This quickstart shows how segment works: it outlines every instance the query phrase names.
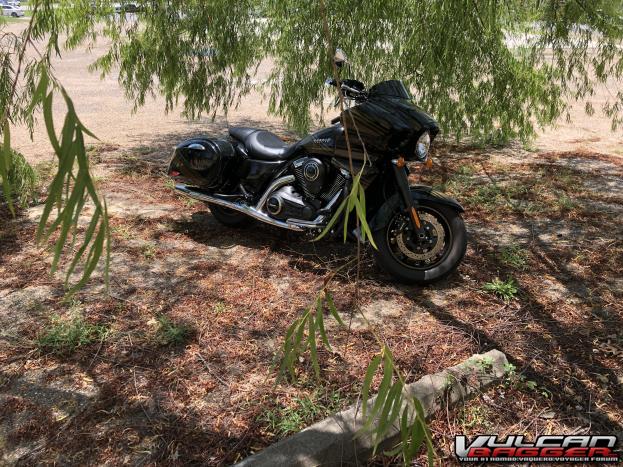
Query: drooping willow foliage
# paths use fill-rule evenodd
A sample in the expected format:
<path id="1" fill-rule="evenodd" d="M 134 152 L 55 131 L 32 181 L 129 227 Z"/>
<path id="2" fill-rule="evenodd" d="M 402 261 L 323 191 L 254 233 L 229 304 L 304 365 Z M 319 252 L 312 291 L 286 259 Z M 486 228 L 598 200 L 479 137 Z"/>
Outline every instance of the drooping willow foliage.
<path id="1" fill-rule="evenodd" d="M 621 40 L 623 36 L 622 2 L 618 0 L 519 1 L 487 0 L 376 0 L 358 1 L 335 0 L 326 2 L 330 32 L 335 44 L 347 52 L 352 62 L 351 75 L 370 85 L 384 79 L 401 78 L 410 86 L 418 103 L 437 117 L 444 133 L 458 137 L 471 136 L 483 141 L 506 141 L 512 138 L 530 139 L 536 126 L 550 124 L 564 112 L 570 98 L 585 100 L 589 109 L 592 90 L 597 81 L 613 80 L 612 99 L 600 109 L 612 117 L 614 127 L 619 124 L 623 101 L 619 86 L 623 75 Z M 109 33 L 114 39 L 110 52 L 97 63 L 105 73 L 115 64 L 121 64 L 120 79 L 130 99 L 139 104 L 152 92 L 165 94 L 169 108 L 180 99 L 188 116 L 225 111 L 254 86 L 268 91 L 272 111 L 284 117 L 293 128 L 304 131 L 316 122 L 308 109 L 323 102 L 323 82 L 332 71 L 325 52 L 320 3 L 295 0 L 237 1 L 160 1 L 149 2 L 137 20 L 111 23 Z M 264 83 L 253 83 L 254 71 L 262 60 L 273 60 L 275 64 L 270 78 Z"/>

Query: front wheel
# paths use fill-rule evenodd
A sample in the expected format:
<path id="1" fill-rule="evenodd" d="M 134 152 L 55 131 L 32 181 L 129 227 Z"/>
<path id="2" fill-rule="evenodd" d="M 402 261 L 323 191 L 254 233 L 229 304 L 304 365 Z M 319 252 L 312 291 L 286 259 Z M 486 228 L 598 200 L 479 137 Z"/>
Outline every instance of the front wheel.
<path id="1" fill-rule="evenodd" d="M 467 239 L 465 225 L 459 213 L 451 207 L 426 200 L 420 200 L 417 209 L 425 233 L 419 236 L 414 232 L 408 214 L 395 210 L 387 210 L 373 234 L 374 240 L 378 248 L 376 252 L 377 262 L 383 269 L 404 283 L 428 284 L 443 279 L 454 271 L 460 263 L 466 251 Z"/>

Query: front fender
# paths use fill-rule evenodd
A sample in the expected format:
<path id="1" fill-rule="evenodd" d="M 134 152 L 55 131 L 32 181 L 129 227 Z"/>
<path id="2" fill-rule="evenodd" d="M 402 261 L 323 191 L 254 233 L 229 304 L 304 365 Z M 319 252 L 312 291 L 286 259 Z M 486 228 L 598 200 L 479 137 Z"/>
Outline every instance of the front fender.
<path id="1" fill-rule="evenodd" d="M 416 185 L 410 187 L 410 191 L 412 198 L 416 203 L 416 208 L 419 201 L 425 200 L 445 205 L 461 213 L 465 210 L 458 201 L 440 192 L 433 190 L 432 187 L 424 185 Z M 395 194 L 386 201 L 376 213 L 369 224 L 372 231 L 378 230 L 384 227 L 390 216 L 400 208 L 401 203 L 398 194 Z"/>

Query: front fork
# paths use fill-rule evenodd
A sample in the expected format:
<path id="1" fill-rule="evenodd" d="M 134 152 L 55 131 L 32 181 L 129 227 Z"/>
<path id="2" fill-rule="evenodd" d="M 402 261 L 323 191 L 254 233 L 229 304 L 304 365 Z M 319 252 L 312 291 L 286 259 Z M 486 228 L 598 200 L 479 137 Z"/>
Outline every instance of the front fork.
<path id="1" fill-rule="evenodd" d="M 414 232 L 416 233 L 417 237 L 422 239 L 426 237 L 426 234 L 416 208 L 417 202 L 412 198 L 409 186 L 405 160 L 402 156 L 391 161 L 398 189 L 399 194 L 404 210 L 408 214 Z"/>

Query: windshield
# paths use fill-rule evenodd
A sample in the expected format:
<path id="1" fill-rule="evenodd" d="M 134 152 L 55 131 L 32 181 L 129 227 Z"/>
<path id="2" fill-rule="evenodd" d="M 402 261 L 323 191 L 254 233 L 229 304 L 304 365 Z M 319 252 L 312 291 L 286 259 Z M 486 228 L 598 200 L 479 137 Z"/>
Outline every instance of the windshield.
<path id="1" fill-rule="evenodd" d="M 397 98 L 411 100 L 412 98 L 411 94 L 405 86 L 402 81 L 398 80 L 388 80 L 376 84 L 370 88 L 369 93 L 369 97 L 376 97 L 380 96 Z"/>

